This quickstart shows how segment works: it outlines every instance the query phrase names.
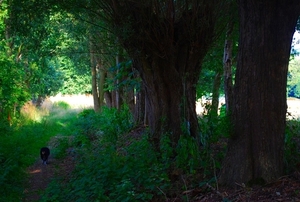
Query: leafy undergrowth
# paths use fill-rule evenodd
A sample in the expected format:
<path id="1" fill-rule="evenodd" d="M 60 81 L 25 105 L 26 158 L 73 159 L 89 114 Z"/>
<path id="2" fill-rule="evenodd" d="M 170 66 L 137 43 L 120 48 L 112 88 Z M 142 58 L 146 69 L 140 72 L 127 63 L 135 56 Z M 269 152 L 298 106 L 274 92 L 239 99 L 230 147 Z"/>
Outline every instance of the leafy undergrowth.
<path id="1" fill-rule="evenodd" d="M 86 110 L 79 114 L 76 131 L 70 149 L 74 152 L 76 165 L 72 173 L 66 178 L 57 177 L 51 182 L 42 196 L 41 201 L 275 201 L 282 201 L 299 200 L 299 175 L 296 171 L 291 175 L 283 177 L 272 183 L 262 186 L 250 187 L 242 185 L 237 185 L 236 190 L 218 186 L 217 177 L 226 148 L 226 135 L 212 136 L 217 133 L 224 133 L 228 130 L 227 121 L 219 119 L 217 124 L 211 125 L 203 125 L 210 123 L 203 117 L 201 124 L 204 129 L 203 131 L 207 136 L 202 139 L 203 145 L 200 151 L 191 137 L 183 135 L 176 149 L 176 157 L 172 156 L 173 152 L 167 134 L 161 141 L 161 153 L 155 152 L 148 140 L 147 127 L 134 125 L 133 120 L 126 108 L 120 111 L 113 109 L 106 109 L 100 114 L 96 114 L 91 110 Z M 291 141 L 287 138 L 286 143 L 287 147 L 286 151 L 288 166 L 296 164 L 296 159 L 288 158 Z M 294 131 L 289 131 L 290 136 L 295 136 Z"/>
<path id="2" fill-rule="evenodd" d="M 161 167 L 160 170 L 156 170 L 158 162 L 155 157 L 151 156 L 150 150 L 147 145 L 144 150 L 140 144 L 144 141 L 143 139 L 147 129 L 142 126 L 138 126 L 122 135 L 114 148 L 104 149 L 100 149 L 103 153 L 99 154 L 97 148 L 100 145 L 95 143 L 95 136 L 90 150 L 85 149 L 81 149 L 86 151 L 66 149 L 67 156 L 55 162 L 59 165 L 54 168 L 49 167 L 57 172 L 51 178 L 53 180 L 48 187 L 46 192 L 42 194 L 43 201 L 173 201 L 177 202 L 186 201 L 198 202 L 203 201 L 213 202 L 218 201 L 266 201 L 300 201 L 300 173 L 297 171 L 290 175 L 284 176 L 274 182 L 261 186 L 250 187 L 238 184 L 235 189 L 231 189 L 224 187 L 218 187 L 213 179 L 209 180 L 205 180 L 202 174 L 192 173 L 188 174 L 179 169 L 175 170 L 170 176 L 167 173 L 166 165 Z M 223 146 L 225 142 L 219 142 L 211 146 L 216 154 Z M 91 154 L 82 158 L 77 155 L 86 155 L 85 151 Z M 149 162 L 140 163 L 146 156 Z M 169 177 L 178 179 L 170 182 Z M 75 161 L 80 165 L 74 166 Z M 75 137 L 73 144 L 77 141 Z M 147 154 L 142 152 L 148 150 Z M 93 150 L 98 152 L 90 153 Z M 75 152 L 70 154 L 70 150 Z M 134 160 L 130 159 L 134 155 Z M 74 162 L 74 153 L 76 157 Z"/>
<path id="3" fill-rule="evenodd" d="M 147 126 L 135 125 L 127 107 L 121 110 L 105 108 L 101 114 L 97 114 L 90 110 L 85 110 L 78 115 L 76 120 L 67 118 L 61 119 L 48 119 L 47 124 L 54 123 L 62 127 L 55 131 L 57 135 L 49 143 L 53 152 L 51 164 L 43 168 L 39 161 L 30 168 L 32 182 L 26 191 L 26 197 L 23 201 L 34 201 L 34 196 L 40 201 L 147 201 L 300 201 L 300 180 L 298 170 L 299 159 L 294 154 L 300 150 L 296 140 L 298 138 L 299 126 L 298 121 L 295 120 L 288 122 L 286 141 L 286 167 L 287 173 L 294 173 L 283 177 L 272 183 L 262 186 L 250 187 L 237 184 L 236 189 L 230 189 L 218 186 L 217 178 L 226 149 L 227 142 L 225 133 L 228 129 L 228 123 L 226 119 L 219 119 L 209 122 L 205 116 L 200 120 L 202 129 L 202 148 L 196 147 L 194 139 L 186 135 L 182 135 L 175 152 L 175 157 L 167 134 L 164 135 L 161 141 L 161 152 L 159 153 L 153 150 L 153 146 L 149 143 Z"/>
<path id="4" fill-rule="evenodd" d="M 126 110 L 120 111 L 113 109 L 106 109 L 100 114 L 96 114 L 92 111 L 84 111 L 81 115 L 78 121 L 78 132 L 75 136 L 73 143 L 75 149 L 77 165 L 73 172 L 70 180 L 66 183 L 58 179 L 51 183 L 41 201 L 150 201 L 154 195 L 162 195 L 167 186 L 170 184 L 166 173 L 165 165 L 159 163 L 156 154 L 142 132 L 143 128 L 137 128 L 133 130 L 134 127 L 132 118 Z"/>
<path id="5" fill-rule="evenodd" d="M 219 159 L 223 156 L 219 154 L 224 152 L 224 141 L 215 143 L 214 147 L 204 150 L 200 152 L 193 138 L 185 135 L 184 134 L 180 140 L 176 149 L 176 157 L 174 157 L 174 152 L 170 145 L 170 141 L 167 134 L 162 138 L 160 152 L 154 151 L 152 146 L 148 139 L 148 134 L 147 127 L 143 126 L 136 126 L 127 108 L 120 110 L 105 108 L 101 114 L 97 114 L 90 110 L 86 110 L 79 114 L 76 132 L 72 141 L 72 148 L 76 157 L 76 165 L 68 181 L 59 178 L 54 180 L 48 187 L 43 196 L 41 201 L 165 201 L 169 200 L 176 201 L 187 201 L 192 199 L 189 195 L 183 193 L 198 187 L 202 187 L 207 183 L 216 184 L 216 178 L 215 174 L 220 167 Z M 214 148 L 214 154 L 209 153 Z"/>

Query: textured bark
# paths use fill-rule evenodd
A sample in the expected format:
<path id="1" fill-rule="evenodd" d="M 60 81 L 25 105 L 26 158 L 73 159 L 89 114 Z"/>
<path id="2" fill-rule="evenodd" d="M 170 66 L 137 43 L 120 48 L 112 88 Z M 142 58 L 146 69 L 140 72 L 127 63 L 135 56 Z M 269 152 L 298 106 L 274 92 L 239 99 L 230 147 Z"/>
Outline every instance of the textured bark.
<path id="1" fill-rule="evenodd" d="M 119 79 L 116 79 L 115 82 L 115 86 L 117 86 L 117 88 L 115 90 L 115 107 L 118 109 L 120 109 L 121 103 L 121 95 L 120 95 L 122 91 L 119 87 L 119 81 L 120 83 Z M 116 66 L 118 66 L 120 62 L 120 59 L 118 54 L 116 57 Z M 119 73 L 118 69 L 116 73 L 118 74 Z"/>
<path id="2" fill-rule="evenodd" d="M 287 1 L 283 0 L 273 1 L 247 0 L 239 0 L 240 22 L 240 33 L 238 61 L 234 93 L 235 97 L 233 109 L 233 119 L 234 129 L 233 134 L 228 146 L 228 152 L 225 158 L 219 181 L 223 184 L 232 185 L 236 183 L 244 183 L 269 182 L 277 178 L 283 174 L 283 168 L 284 138 L 286 114 L 286 83 L 291 41 L 299 12 L 299 1 Z"/>
<path id="3" fill-rule="evenodd" d="M 212 102 L 211 106 L 210 113 L 211 118 L 217 117 L 218 115 L 219 99 L 220 92 L 221 78 L 222 76 L 221 72 L 216 72 L 216 74 L 214 80 L 212 92 Z"/>
<path id="4" fill-rule="evenodd" d="M 135 120 L 137 124 L 143 124 L 145 109 L 145 97 L 143 92 L 141 91 L 136 94 L 135 104 L 134 115 Z"/>
<path id="5" fill-rule="evenodd" d="M 233 94 L 233 90 L 232 71 L 232 52 L 233 44 L 232 37 L 233 27 L 233 23 L 231 20 L 228 24 L 227 30 L 225 43 L 224 48 L 223 64 L 224 74 L 224 85 L 225 97 L 226 109 L 226 113 L 229 114 L 232 112 Z"/>
<path id="6" fill-rule="evenodd" d="M 106 75 L 107 74 L 105 69 L 104 68 L 102 64 L 100 65 L 97 66 L 97 67 L 99 74 L 98 85 L 99 101 L 99 107 L 101 112 L 103 105 L 104 107 L 104 91 L 106 90 L 104 90 Z M 98 64 L 100 64 L 99 62 Z"/>
<path id="7" fill-rule="evenodd" d="M 92 85 L 92 93 L 93 97 L 94 107 L 95 112 L 99 112 L 100 108 L 99 98 L 97 84 L 97 74 L 96 65 L 96 61 L 93 51 L 94 53 L 93 43 L 92 45 L 92 40 L 90 40 L 90 61 L 91 65 Z"/>
<path id="8" fill-rule="evenodd" d="M 105 103 L 107 107 L 111 108 L 112 106 L 113 108 L 112 99 L 112 95 L 109 91 L 105 91 L 107 92 L 104 92 Z"/>

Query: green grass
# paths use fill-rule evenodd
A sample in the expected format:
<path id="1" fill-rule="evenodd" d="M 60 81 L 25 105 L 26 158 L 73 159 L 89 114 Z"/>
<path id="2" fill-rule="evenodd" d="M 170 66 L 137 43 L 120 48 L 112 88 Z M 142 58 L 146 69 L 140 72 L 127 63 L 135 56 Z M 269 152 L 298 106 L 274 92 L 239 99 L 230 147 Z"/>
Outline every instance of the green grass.
<path id="1" fill-rule="evenodd" d="M 1 133 L 0 138 L 0 186 L 1 188 L 0 201 L 21 201 L 27 177 L 26 170 L 29 166 L 33 164 L 39 156 L 39 151 L 41 147 L 46 146 L 50 138 L 58 134 L 68 135 L 72 134 L 72 126 L 76 118 L 77 111 L 66 110 L 66 107 L 59 107 L 65 105 L 59 105 L 55 107 L 56 111 L 46 112 L 43 110 L 38 110 L 31 106 L 29 111 L 27 108 L 27 113 L 15 121 L 11 126 L 0 120 Z"/>

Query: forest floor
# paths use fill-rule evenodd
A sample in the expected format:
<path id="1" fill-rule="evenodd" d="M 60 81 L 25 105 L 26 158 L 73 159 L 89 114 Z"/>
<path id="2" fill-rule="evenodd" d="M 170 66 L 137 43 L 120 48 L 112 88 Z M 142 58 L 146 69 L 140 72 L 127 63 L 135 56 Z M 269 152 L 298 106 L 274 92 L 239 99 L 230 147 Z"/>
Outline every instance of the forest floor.
<path id="1" fill-rule="evenodd" d="M 197 202 L 218 202 L 216 201 L 225 202 L 300 202 L 300 172 L 296 172 L 288 176 L 284 176 L 273 182 L 262 186 L 251 187 L 247 187 L 242 185 L 236 185 L 240 188 L 235 189 L 221 188 L 217 190 L 209 185 L 208 185 L 203 189 L 191 190 L 187 193 L 191 199 L 190 201 Z"/>

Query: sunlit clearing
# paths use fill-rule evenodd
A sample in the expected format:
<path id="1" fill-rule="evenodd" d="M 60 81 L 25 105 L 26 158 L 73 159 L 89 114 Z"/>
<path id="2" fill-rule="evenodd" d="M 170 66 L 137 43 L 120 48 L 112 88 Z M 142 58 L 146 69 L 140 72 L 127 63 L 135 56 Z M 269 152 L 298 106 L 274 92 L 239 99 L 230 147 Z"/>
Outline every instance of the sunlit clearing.
<path id="1" fill-rule="evenodd" d="M 93 107 L 93 97 L 90 95 L 67 95 L 57 94 L 59 95 L 48 97 L 43 103 L 42 108 L 52 109 L 54 103 L 56 103 L 60 101 L 64 102 L 70 105 L 71 109 L 80 109 L 89 108 Z"/>

